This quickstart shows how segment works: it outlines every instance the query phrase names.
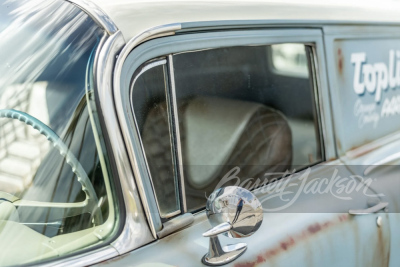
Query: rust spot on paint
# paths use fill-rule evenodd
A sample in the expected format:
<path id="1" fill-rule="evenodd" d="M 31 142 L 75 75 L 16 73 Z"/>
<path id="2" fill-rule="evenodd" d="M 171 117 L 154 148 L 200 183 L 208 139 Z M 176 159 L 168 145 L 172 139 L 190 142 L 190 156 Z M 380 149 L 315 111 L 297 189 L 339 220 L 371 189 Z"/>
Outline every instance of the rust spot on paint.
<path id="1" fill-rule="evenodd" d="M 342 51 L 339 47 L 337 54 L 338 52 L 338 66 L 339 74 L 342 75 L 343 73 L 343 56 Z"/>
<path id="2" fill-rule="evenodd" d="M 244 262 L 246 263 L 241 263 L 235 264 L 235 267 L 253 267 L 258 263 L 254 262 Z"/>
<path id="3" fill-rule="evenodd" d="M 318 234 L 318 233 L 327 229 L 337 224 L 343 223 L 343 222 L 348 220 L 349 216 L 346 214 L 341 214 L 335 220 L 322 223 L 316 223 L 309 226 L 297 235 L 288 237 L 288 238 L 280 242 L 279 245 L 262 253 L 257 256 L 255 260 L 250 262 L 237 263 L 233 266 L 238 267 L 254 267 L 260 264 L 264 263 L 283 252 L 288 251 L 292 247 L 301 242 L 306 240 L 312 236 Z"/>
<path id="4" fill-rule="evenodd" d="M 339 216 L 339 221 L 342 222 L 348 220 L 349 215 L 347 214 L 343 214 Z"/>
<path id="5" fill-rule="evenodd" d="M 281 243 L 281 247 L 283 250 L 287 250 L 287 249 L 295 244 L 295 242 L 293 238 L 291 237 L 292 238 L 288 238 L 290 239 L 282 242 Z"/>
<path id="6" fill-rule="evenodd" d="M 322 228 L 320 224 L 317 223 L 308 227 L 308 232 L 312 234 L 319 232 Z"/>
<path id="7" fill-rule="evenodd" d="M 257 258 L 256 264 L 257 263 L 258 264 L 262 263 L 266 261 L 264 257 L 263 259 L 263 257 L 259 255 Z"/>
<path id="8" fill-rule="evenodd" d="M 337 147 L 340 152 L 342 150 L 342 146 L 341 142 L 339 138 L 336 139 L 337 145 Z"/>
<path id="9" fill-rule="evenodd" d="M 369 140 L 365 140 L 365 141 L 360 144 L 361 145 L 351 147 L 349 150 L 350 151 L 352 151 L 353 155 L 352 157 L 354 158 L 363 156 L 380 147 L 381 146 L 373 146 L 365 147 L 363 146 L 372 142 Z"/>
<path id="10" fill-rule="evenodd" d="M 280 250 L 279 248 L 275 248 L 273 249 L 272 249 L 266 252 L 265 255 L 265 256 L 263 260 L 266 261 L 267 258 L 271 258 L 277 255 L 278 253 L 279 255 L 279 250 Z"/>

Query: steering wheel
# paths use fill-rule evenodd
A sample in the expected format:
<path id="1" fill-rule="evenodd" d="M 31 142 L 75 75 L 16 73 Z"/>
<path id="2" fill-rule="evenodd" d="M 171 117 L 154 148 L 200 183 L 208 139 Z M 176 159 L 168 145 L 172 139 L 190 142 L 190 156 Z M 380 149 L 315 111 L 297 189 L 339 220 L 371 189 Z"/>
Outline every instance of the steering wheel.
<path id="1" fill-rule="evenodd" d="M 26 113 L 12 109 L 0 109 L 0 118 L 5 118 L 16 119 L 30 126 L 38 131 L 47 138 L 66 160 L 67 164 L 71 166 L 72 170 L 76 175 L 78 181 L 81 185 L 86 197 L 84 201 L 76 203 L 63 203 L 41 202 L 17 199 L 9 200 L 11 202 L 16 206 L 32 207 L 37 206 L 51 208 L 58 210 L 64 215 L 65 209 L 68 217 L 85 213 L 90 213 L 93 218 L 96 225 L 103 223 L 101 211 L 98 207 L 98 199 L 94 188 L 81 164 L 56 133 L 44 123 L 30 115 Z"/>

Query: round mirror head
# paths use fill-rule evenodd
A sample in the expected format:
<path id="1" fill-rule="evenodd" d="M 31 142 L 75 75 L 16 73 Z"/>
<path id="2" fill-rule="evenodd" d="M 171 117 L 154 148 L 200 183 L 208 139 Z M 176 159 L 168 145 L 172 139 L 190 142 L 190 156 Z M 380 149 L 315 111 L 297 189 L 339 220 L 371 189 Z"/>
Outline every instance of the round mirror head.
<path id="1" fill-rule="evenodd" d="M 249 236 L 258 230 L 261 225 L 263 218 L 261 202 L 249 191 L 243 188 L 235 186 L 227 186 L 219 189 L 213 192 L 208 198 L 206 206 L 206 213 L 212 227 L 228 222 L 232 225 L 232 229 L 224 233 L 226 236 L 234 238 L 240 238 Z"/>

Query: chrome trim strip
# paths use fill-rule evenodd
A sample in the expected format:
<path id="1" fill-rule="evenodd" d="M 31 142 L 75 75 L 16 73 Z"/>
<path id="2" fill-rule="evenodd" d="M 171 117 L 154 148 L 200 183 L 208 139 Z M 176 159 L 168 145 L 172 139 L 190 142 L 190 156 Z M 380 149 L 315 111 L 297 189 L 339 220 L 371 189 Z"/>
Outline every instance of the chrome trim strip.
<path id="1" fill-rule="evenodd" d="M 138 131 L 137 136 L 137 141 L 140 148 L 140 152 L 143 157 L 144 164 L 146 165 L 146 171 L 144 175 L 149 177 L 140 176 L 143 178 L 135 182 L 139 185 L 139 190 L 141 195 L 143 195 L 147 200 L 143 203 L 148 203 L 149 210 L 146 214 L 149 221 L 154 221 L 158 219 L 153 216 L 159 216 L 151 212 L 151 207 L 155 204 L 161 218 L 169 218 L 174 216 L 180 213 L 179 201 L 178 204 L 178 209 L 170 213 L 163 215 L 161 214 L 160 209 L 159 203 L 156 194 L 152 177 L 147 159 L 146 154 L 140 133 Z M 136 129 L 140 129 L 137 124 L 136 116 L 133 104 L 132 92 L 137 79 L 145 72 L 155 67 L 167 64 L 167 60 L 164 58 L 155 61 L 144 63 L 144 67 L 138 72 L 132 77 L 134 77 L 133 81 L 130 86 L 130 106 L 132 113 L 134 124 Z M 165 83 L 165 91 L 167 87 Z M 179 194 L 177 197 L 179 200 Z M 164 70 L 165 73 L 165 67 Z"/>
<path id="2" fill-rule="evenodd" d="M 350 209 L 348 212 L 349 214 L 354 215 L 366 215 L 376 213 L 386 208 L 389 204 L 388 202 L 381 202 L 374 206 L 366 209 Z"/>
<path id="3" fill-rule="evenodd" d="M 313 93 L 315 109 L 318 123 L 319 139 L 321 151 L 321 157 L 322 155 L 321 162 L 327 161 L 327 157 L 326 152 L 328 148 L 327 140 L 327 135 L 326 131 L 327 131 L 326 123 L 324 119 L 326 116 L 323 115 L 324 110 L 322 106 L 322 101 L 320 75 L 319 71 L 320 69 L 318 60 L 317 56 L 316 45 L 315 43 L 307 44 L 303 44 L 310 47 L 311 54 L 309 58 L 311 59 L 309 72 L 310 72 L 309 78 L 313 84 Z"/>
<path id="4" fill-rule="evenodd" d="M 176 144 L 176 148 L 178 157 L 179 173 L 180 179 L 181 197 L 183 205 L 183 213 L 187 213 L 187 207 L 185 189 L 184 174 L 183 169 L 182 148 L 180 136 L 179 122 L 177 106 L 176 91 L 175 82 L 175 78 L 173 62 L 173 56 L 169 54 L 168 59 L 168 64 L 170 83 L 170 88 L 172 100 L 174 117 L 175 130 Z"/>
<path id="5" fill-rule="evenodd" d="M 166 59 L 160 59 L 162 60 L 152 62 L 146 65 L 135 77 L 131 85 L 131 90 L 130 88 L 131 92 L 133 88 L 136 81 L 142 74 L 150 69 L 158 66 L 163 65 L 167 63 Z"/>
<path id="6" fill-rule="evenodd" d="M 168 219 L 177 215 L 181 214 L 181 210 L 179 209 L 175 211 L 167 214 L 162 217 L 164 219 Z M 165 224 L 163 224 L 163 229 L 165 226 Z M 161 230 L 162 232 L 162 229 Z"/>
<path id="7" fill-rule="evenodd" d="M 115 34 L 118 30 L 118 28 L 107 14 L 98 6 L 94 2 L 87 0 L 65 0 L 75 5 L 85 12 L 86 13 L 100 26 L 110 35 Z"/>
<path id="8" fill-rule="evenodd" d="M 114 97 L 115 102 L 116 116 L 118 119 L 122 134 L 126 144 L 126 148 L 130 159 L 130 165 L 132 166 L 135 180 L 137 184 L 141 183 L 143 178 L 140 173 L 138 162 L 139 162 L 138 158 L 134 151 L 133 144 L 131 139 L 135 135 L 133 131 L 138 129 L 129 129 L 128 122 L 129 118 L 125 112 L 127 107 L 125 107 L 121 92 L 122 90 L 120 81 L 123 65 L 127 57 L 134 47 L 145 41 L 156 37 L 174 35 L 176 30 L 181 29 L 181 24 L 168 24 L 152 28 L 132 38 L 125 46 L 120 53 L 115 66 L 113 79 L 114 87 L 109 97 Z M 158 216 L 159 220 L 155 221 L 151 218 L 151 211 L 149 208 L 149 204 L 147 201 L 142 188 L 137 188 L 140 192 L 139 196 L 142 202 L 142 205 L 145 210 L 146 214 L 149 219 L 150 228 L 153 239 L 157 239 L 157 231 L 161 230 L 162 226 L 160 217 Z"/>
<path id="9" fill-rule="evenodd" d="M 159 238 L 162 238 L 188 226 L 194 222 L 194 215 L 190 213 L 187 213 L 182 215 L 170 220 L 170 221 L 164 223 L 164 228 L 160 231 L 157 234 Z"/>
<path id="10" fill-rule="evenodd" d="M 126 211 L 126 219 L 124 227 L 120 235 L 111 245 L 121 254 L 128 252 L 152 241 L 155 239 L 150 230 L 141 205 L 138 189 L 135 183 L 130 161 L 125 149 L 125 145 L 118 122 L 115 106 L 113 99 L 113 91 L 112 84 L 114 65 L 119 52 L 125 43 L 122 33 L 118 31 L 107 39 L 100 52 L 95 75 L 99 101 L 108 135 L 112 143 L 112 150 L 115 160 L 123 194 Z"/>
<path id="11" fill-rule="evenodd" d="M 151 39 L 159 37 L 166 36 L 174 35 L 176 31 L 181 29 L 181 23 L 175 23 L 173 24 L 169 24 L 155 27 L 141 33 L 129 40 L 126 45 L 121 52 L 118 58 L 115 68 L 114 78 L 120 77 L 122 71 L 122 67 L 125 60 L 131 51 L 139 44 Z M 120 94 L 120 83 L 118 79 L 115 79 L 114 83 L 116 92 Z"/>
<path id="12" fill-rule="evenodd" d="M 167 103 L 168 120 L 170 136 L 171 149 L 172 158 L 174 167 L 173 169 L 175 186 L 175 190 L 177 197 L 179 212 L 170 213 L 165 216 L 166 218 L 170 218 L 182 213 L 181 192 L 180 187 L 179 176 L 180 178 L 179 171 L 179 163 L 177 158 L 176 147 L 176 138 L 174 118 L 175 118 L 174 107 L 171 96 L 170 73 L 168 65 L 168 59 L 167 63 L 164 67 L 164 77 L 166 85 L 165 90 L 166 99 Z M 166 228 L 166 223 L 163 223 L 163 227 L 162 231 Z M 159 234 L 157 233 L 157 234 L 159 238 Z"/>

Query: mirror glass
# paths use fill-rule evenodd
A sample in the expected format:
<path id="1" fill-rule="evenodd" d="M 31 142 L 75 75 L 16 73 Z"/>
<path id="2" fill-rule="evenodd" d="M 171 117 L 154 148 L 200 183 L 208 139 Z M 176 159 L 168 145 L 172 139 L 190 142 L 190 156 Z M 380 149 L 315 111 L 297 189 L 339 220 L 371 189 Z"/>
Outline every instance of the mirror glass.
<path id="1" fill-rule="evenodd" d="M 249 236 L 258 230 L 261 225 L 263 217 L 261 204 L 257 198 L 249 191 L 243 188 L 235 186 L 229 186 L 218 189 L 209 196 L 206 207 L 206 213 L 211 225 L 214 227 L 227 222 L 232 225 L 232 229 L 223 234 L 232 238 L 240 238 Z"/>

